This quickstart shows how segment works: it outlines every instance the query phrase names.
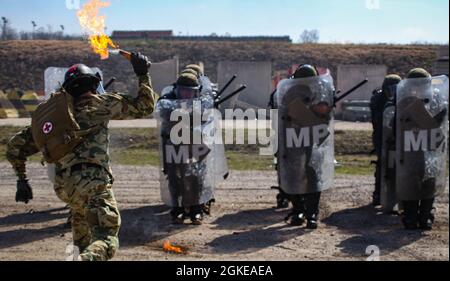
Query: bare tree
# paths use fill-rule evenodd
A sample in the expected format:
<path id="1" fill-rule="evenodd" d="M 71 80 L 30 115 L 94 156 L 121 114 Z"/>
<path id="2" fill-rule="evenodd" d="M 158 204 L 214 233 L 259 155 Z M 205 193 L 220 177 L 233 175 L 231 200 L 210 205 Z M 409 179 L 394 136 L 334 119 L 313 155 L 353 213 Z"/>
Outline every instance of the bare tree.
<path id="1" fill-rule="evenodd" d="M 300 36 L 300 43 L 307 44 L 309 44 L 318 43 L 320 38 L 319 31 L 316 29 L 312 29 L 314 30 L 304 30 L 302 34 Z"/>

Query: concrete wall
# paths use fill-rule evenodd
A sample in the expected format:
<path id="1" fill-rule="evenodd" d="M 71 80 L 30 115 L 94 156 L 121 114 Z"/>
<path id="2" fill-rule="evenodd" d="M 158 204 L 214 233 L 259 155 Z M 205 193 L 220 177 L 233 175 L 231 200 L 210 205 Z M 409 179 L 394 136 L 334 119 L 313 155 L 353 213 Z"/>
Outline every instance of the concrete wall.
<path id="1" fill-rule="evenodd" d="M 368 78 L 369 82 L 349 96 L 344 100 L 370 100 L 373 90 L 377 88 L 381 87 L 384 79 L 387 74 L 387 67 L 383 65 L 338 65 L 337 82 L 337 89 L 341 90 L 343 93 L 350 89 L 360 82 L 366 78 Z M 341 109 L 342 101 L 337 106 L 336 110 L 337 114 L 341 113 Z"/>
<path id="2" fill-rule="evenodd" d="M 224 108 L 231 108 L 235 105 L 244 109 L 245 107 L 263 108 L 267 108 L 272 88 L 271 78 L 272 78 L 272 62 L 238 62 L 224 61 L 219 63 L 217 73 L 219 88 L 220 90 L 227 83 L 232 76 L 236 74 L 237 78 L 235 81 L 224 94 L 225 96 L 238 88 L 242 84 L 247 85 L 247 89 L 240 94 L 238 98 L 233 101 L 224 104 Z"/>
<path id="3" fill-rule="evenodd" d="M 433 70 L 433 75 L 449 75 L 449 47 L 448 45 L 446 46 L 442 46 L 438 49 L 437 54 L 437 60 L 435 63 Z"/>

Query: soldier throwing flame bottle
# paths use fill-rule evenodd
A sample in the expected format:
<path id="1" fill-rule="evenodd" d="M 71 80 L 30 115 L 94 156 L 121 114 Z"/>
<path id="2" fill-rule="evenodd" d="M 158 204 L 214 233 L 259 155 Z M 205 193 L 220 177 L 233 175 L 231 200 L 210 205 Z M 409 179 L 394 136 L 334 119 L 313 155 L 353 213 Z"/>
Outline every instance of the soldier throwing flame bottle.
<path id="1" fill-rule="evenodd" d="M 82 64 L 74 65 L 67 71 L 63 87 L 45 103 L 39 106 L 32 118 L 32 125 L 11 139 L 8 145 L 7 157 L 16 172 L 18 178 L 16 200 L 26 203 L 33 198 L 32 191 L 27 179 L 25 165 L 28 157 L 41 151 L 46 161 L 55 164 L 57 181 L 64 183 L 64 191 L 69 197 L 69 204 L 73 216 L 72 221 L 73 242 L 80 250 L 79 261 L 104 261 L 113 258 L 119 246 L 118 234 L 121 222 L 119 211 L 112 189 L 113 179 L 108 151 L 109 141 L 108 122 L 113 119 L 142 118 L 150 115 L 153 111 L 157 96 L 152 87 L 148 70 L 151 64 L 147 58 L 141 54 L 133 53 L 130 60 L 139 79 L 139 92 L 137 98 L 116 93 L 99 95 L 97 91 L 101 78 L 88 67 Z"/>

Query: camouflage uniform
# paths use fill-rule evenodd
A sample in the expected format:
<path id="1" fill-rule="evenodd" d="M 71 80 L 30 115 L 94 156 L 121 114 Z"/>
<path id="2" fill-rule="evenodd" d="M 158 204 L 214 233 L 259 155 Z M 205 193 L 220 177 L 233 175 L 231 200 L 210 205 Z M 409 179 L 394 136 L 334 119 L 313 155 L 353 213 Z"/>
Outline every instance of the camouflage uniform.
<path id="1" fill-rule="evenodd" d="M 149 75 L 141 75 L 139 79 L 139 93 L 137 98 L 116 93 L 101 95 L 88 94 L 75 99 L 74 103 L 75 117 L 82 130 L 94 127 L 98 128 L 94 134 L 87 136 L 84 142 L 56 163 L 56 182 L 55 189 L 62 200 L 67 200 L 71 208 L 72 214 L 72 228 L 74 245 L 79 247 L 81 260 L 107 260 L 113 257 L 119 246 L 118 235 L 121 222 L 118 207 L 112 191 L 113 179 L 108 151 L 109 141 L 108 121 L 114 119 L 141 118 L 149 115 L 153 112 L 157 96 L 152 87 Z M 34 143 L 30 128 L 27 128 L 9 141 L 7 156 L 13 167 L 19 179 L 26 179 L 25 164 L 27 157 L 39 152 Z"/>

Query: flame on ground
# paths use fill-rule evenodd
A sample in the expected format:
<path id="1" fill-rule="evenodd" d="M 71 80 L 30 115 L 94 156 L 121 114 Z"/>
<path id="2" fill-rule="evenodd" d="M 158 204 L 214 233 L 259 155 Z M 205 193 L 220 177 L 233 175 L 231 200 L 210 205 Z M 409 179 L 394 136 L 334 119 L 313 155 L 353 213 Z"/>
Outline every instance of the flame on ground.
<path id="1" fill-rule="evenodd" d="M 100 9 L 108 6 L 111 4 L 108 2 L 103 2 L 100 0 L 89 0 L 77 13 L 80 24 L 90 35 L 89 39 L 92 48 L 95 53 L 100 55 L 102 59 L 107 59 L 109 56 L 108 47 L 117 48 L 113 41 L 105 34 L 105 17 L 99 15 Z"/>
<path id="2" fill-rule="evenodd" d="M 164 251 L 171 253 L 183 254 L 184 252 L 184 251 L 181 247 L 175 246 L 174 246 L 169 242 L 171 241 L 166 241 L 165 243 L 164 241 L 163 247 Z"/>

